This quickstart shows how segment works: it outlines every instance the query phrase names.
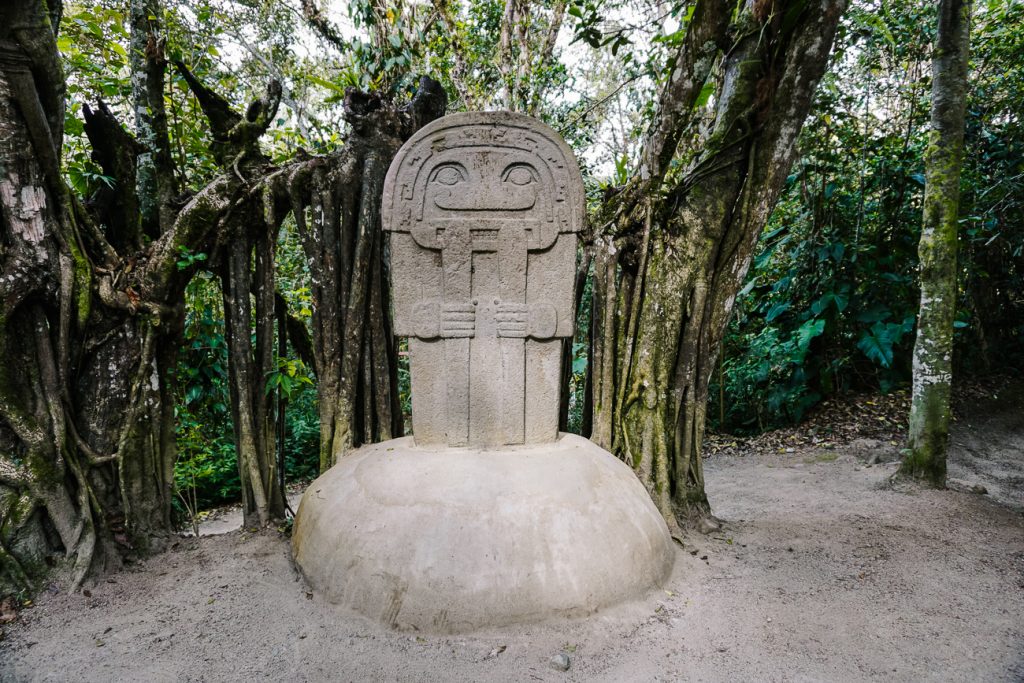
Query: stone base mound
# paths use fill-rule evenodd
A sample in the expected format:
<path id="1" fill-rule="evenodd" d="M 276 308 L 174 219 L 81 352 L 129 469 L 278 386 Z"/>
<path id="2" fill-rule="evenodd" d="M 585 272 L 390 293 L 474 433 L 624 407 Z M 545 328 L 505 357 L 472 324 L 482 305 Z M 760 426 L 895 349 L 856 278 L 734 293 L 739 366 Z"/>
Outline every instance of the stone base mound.
<path id="1" fill-rule="evenodd" d="M 312 483 L 302 497 L 292 534 L 295 560 L 313 588 L 328 600 L 398 628 L 449 633 L 560 616 L 579 616 L 642 595 L 668 578 L 675 552 L 664 521 L 629 467 L 590 441 L 563 433 L 555 443 L 490 449 L 417 447 L 410 436 L 360 448 Z"/>

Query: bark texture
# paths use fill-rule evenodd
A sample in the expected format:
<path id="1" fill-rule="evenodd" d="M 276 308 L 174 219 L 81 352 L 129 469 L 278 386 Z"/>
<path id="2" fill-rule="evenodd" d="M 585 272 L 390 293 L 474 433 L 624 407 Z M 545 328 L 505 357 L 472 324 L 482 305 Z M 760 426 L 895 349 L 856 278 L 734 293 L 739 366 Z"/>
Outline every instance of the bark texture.
<path id="1" fill-rule="evenodd" d="M 597 216 L 583 265 L 594 277 L 590 344 L 589 425 L 591 438 L 633 465 L 676 536 L 684 523 L 708 529 L 716 527 L 704 490 L 701 451 L 709 380 L 733 304 L 747 271 L 756 241 L 774 206 L 796 154 L 795 143 L 826 65 L 845 1 L 748 1 L 739 4 L 698 0 L 685 38 L 676 53 L 643 145 L 639 169 L 628 185 L 608 194 Z M 706 85 L 714 88 L 708 107 L 697 106 Z"/>
<path id="2" fill-rule="evenodd" d="M 438 82 L 423 77 L 415 99 L 404 109 L 397 109 L 375 96 L 350 90 L 345 99 L 346 116 L 352 130 L 344 148 L 336 155 L 297 165 L 288 172 L 288 193 L 311 274 L 313 310 L 312 347 L 320 416 L 320 467 L 322 472 L 358 445 L 402 436 L 403 420 L 398 395 L 396 341 L 391 331 L 388 262 L 380 220 L 380 210 L 384 179 L 391 160 L 404 140 L 422 126 L 445 113 L 446 94 Z"/>
<path id="3" fill-rule="evenodd" d="M 963 152 L 969 45 L 970 2 L 966 0 L 941 0 L 938 4 L 938 26 L 933 56 L 931 129 L 925 160 L 926 180 L 922 229 L 919 246 L 921 297 L 913 359 L 913 387 L 910 418 L 908 452 L 900 471 L 939 487 L 945 487 L 952 370 L 953 330 L 957 298 L 957 251 L 960 180 Z"/>

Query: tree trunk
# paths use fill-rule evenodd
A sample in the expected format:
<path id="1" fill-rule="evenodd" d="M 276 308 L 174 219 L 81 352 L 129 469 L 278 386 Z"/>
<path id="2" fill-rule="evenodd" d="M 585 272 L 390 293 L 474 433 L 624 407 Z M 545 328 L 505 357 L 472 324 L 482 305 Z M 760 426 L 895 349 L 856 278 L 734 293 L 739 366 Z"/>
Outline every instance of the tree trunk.
<path id="1" fill-rule="evenodd" d="M 268 376 L 275 368 L 273 351 L 274 339 L 275 303 L 273 283 L 273 245 L 270 234 L 260 235 L 255 244 L 244 234 L 236 236 L 228 248 L 222 279 L 233 420 L 238 468 L 242 487 L 243 523 L 248 527 L 262 526 L 284 516 L 284 500 L 278 487 L 276 445 L 277 422 L 271 406 L 271 396 L 265 389 Z M 251 278 L 250 265 L 255 250 L 255 278 Z M 256 346 L 252 345 L 252 331 L 255 326 Z"/>
<path id="2" fill-rule="evenodd" d="M 172 394 L 169 379 L 182 323 L 182 310 L 151 294 L 150 289 L 168 291 L 168 283 L 137 263 L 135 254 L 120 256 L 86 211 L 65 189 L 58 166 L 64 111 L 64 82 L 46 5 L 42 2 L 7 5 L 0 12 L 0 191 L 0 229 L 5 247 L 0 267 L 4 284 L 0 345 L 4 360 L 0 389 L 0 553 L 4 558 L 0 589 L 24 588 L 27 581 L 61 553 L 69 559 L 74 585 L 91 569 L 118 562 L 123 553 L 148 548 L 171 530 L 170 505 L 174 451 Z M 96 155 L 120 182 L 135 165 L 116 154 L 117 135 Z M 122 198 L 98 206 L 133 212 L 134 177 Z M 112 234 L 134 222 L 131 213 L 107 224 Z M 166 265 L 157 255 L 148 266 Z M 128 248 L 134 240 L 113 240 Z"/>
<path id="3" fill-rule="evenodd" d="M 592 439 L 630 463 L 647 487 L 676 537 L 687 523 L 708 530 L 716 527 L 705 492 L 701 453 L 708 388 L 718 349 L 759 235 L 771 213 L 796 154 L 795 142 L 825 68 L 844 3 L 822 0 L 818 2 L 747 2 L 732 23 L 732 7 L 720 2 L 698 2 L 659 101 L 657 113 L 646 134 L 639 169 L 627 185 L 607 199 L 597 216 L 597 230 L 590 245 L 594 266 L 591 336 Z M 713 106 L 705 109 L 696 104 L 706 83 L 714 86 Z"/>
<path id="4" fill-rule="evenodd" d="M 177 188 L 170 148 L 164 93 L 166 60 L 164 56 L 165 38 L 160 34 L 162 8 L 159 0 L 131 0 L 129 10 L 131 79 L 135 124 L 135 137 L 140 144 L 137 149 L 136 195 L 139 199 L 139 225 L 144 233 L 151 238 L 159 237 L 172 222 L 176 213 L 173 203 Z"/>
<path id="5" fill-rule="evenodd" d="M 913 388 L 910 417 L 909 452 L 901 467 L 902 473 L 921 479 L 937 487 L 945 487 L 947 446 L 950 415 L 950 392 L 952 373 L 953 327 L 957 300 L 957 251 L 960 178 L 963 150 L 969 46 L 970 1 L 966 0 L 940 0 L 937 33 L 933 59 L 931 131 L 925 161 L 926 179 L 922 229 L 919 246 L 921 299 L 913 358 Z"/>

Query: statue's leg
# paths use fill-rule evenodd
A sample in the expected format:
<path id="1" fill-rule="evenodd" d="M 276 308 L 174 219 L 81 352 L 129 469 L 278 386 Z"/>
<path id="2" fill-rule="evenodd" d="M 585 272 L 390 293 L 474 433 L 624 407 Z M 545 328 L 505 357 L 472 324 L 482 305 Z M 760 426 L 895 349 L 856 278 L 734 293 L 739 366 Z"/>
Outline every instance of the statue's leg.
<path id="1" fill-rule="evenodd" d="M 446 387 L 445 402 L 447 443 L 451 446 L 463 446 L 470 443 L 469 417 L 470 413 L 470 361 L 471 338 L 462 336 L 454 337 L 447 333 L 442 323 L 442 334 L 444 338 L 444 361 L 440 368 L 444 376 L 442 382 Z M 471 301 L 472 275 L 472 253 L 469 235 L 455 234 L 460 229 L 453 225 L 447 228 L 442 250 L 443 288 L 443 302 L 451 304 L 467 304 Z"/>
<path id="2" fill-rule="evenodd" d="M 481 283 L 479 288 L 474 288 L 478 302 L 477 313 L 478 320 L 477 335 L 473 340 L 471 351 L 470 402 L 470 444 L 477 446 L 495 446 L 507 443 L 502 427 L 503 396 L 506 390 L 502 370 L 500 344 L 495 331 L 495 289 Z M 473 256 L 480 262 L 493 263 L 494 253 L 478 253 Z M 485 268 L 477 267 L 474 276 L 485 273 Z"/>
<path id="3" fill-rule="evenodd" d="M 530 444 L 557 440 L 560 392 L 568 389 L 561 386 L 562 341 L 573 334 L 574 311 L 573 306 L 574 271 L 565 266 L 574 262 L 576 247 L 575 235 L 561 234 L 549 249 L 529 253 L 529 274 L 526 301 L 532 304 L 543 302 L 553 305 L 556 311 L 556 328 L 552 339 L 529 339 L 526 344 L 525 391 L 529 399 L 526 403 L 526 426 L 525 441 Z"/>
<path id="4" fill-rule="evenodd" d="M 433 339 L 425 340 L 409 337 L 410 367 L 412 382 L 412 418 L 413 436 L 416 444 L 421 446 L 442 445 L 447 442 L 447 390 L 448 374 L 446 365 L 447 343 L 454 340 Z"/>
<path id="5" fill-rule="evenodd" d="M 530 340 L 526 341 L 525 386 L 529 399 L 525 405 L 525 443 L 538 443 L 554 441 L 558 437 L 559 401 L 559 389 L 561 377 L 561 339 L 556 338 L 548 340 Z"/>
<path id="6" fill-rule="evenodd" d="M 526 329 L 524 320 L 523 338 L 501 336 L 498 341 L 503 390 L 501 398 L 501 422 L 505 444 L 521 444 L 525 442 L 526 419 L 526 405 L 529 401 L 525 384 L 525 337 Z M 499 248 L 498 259 L 500 265 L 499 282 L 499 297 L 502 302 L 526 305 L 527 255 L 525 232 L 517 224 L 503 228 L 501 237 L 498 241 Z"/>
<path id="7" fill-rule="evenodd" d="M 451 446 L 463 446 L 469 444 L 470 382 L 470 338 L 465 338 L 445 339 L 445 361 L 444 365 L 446 390 L 447 431 L 447 443 Z"/>

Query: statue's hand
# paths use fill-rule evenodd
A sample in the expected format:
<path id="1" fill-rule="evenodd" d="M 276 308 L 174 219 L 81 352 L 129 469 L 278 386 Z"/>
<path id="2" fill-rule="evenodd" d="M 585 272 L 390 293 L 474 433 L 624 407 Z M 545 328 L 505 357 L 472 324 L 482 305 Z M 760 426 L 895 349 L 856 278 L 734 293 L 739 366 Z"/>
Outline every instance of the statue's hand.
<path id="1" fill-rule="evenodd" d="M 554 337 L 557 329 L 557 312 L 553 305 L 543 302 L 537 302 L 530 305 L 529 328 L 529 333 L 530 337 L 540 340 L 546 340 Z"/>
<path id="2" fill-rule="evenodd" d="M 495 316 L 497 337 L 520 338 L 526 338 L 529 334 L 529 319 L 530 305 L 523 303 L 510 303 L 502 302 L 497 305 Z"/>
<path id="3" fill-rule="evenodd" d="M 469 338 L 475 335 L 476 306 L 471 303 L 456 304 L 452 303 L 441 303 L 441 323 L 440 336 L 444 338 Z"/>
<path id="4" fill-rule="evenodd" d="M 426 300 L 418 303 L 413 312 L 415 336 L 421 339 L 454 338 L 464 338 L 473 337 L 475 333 L 476 308 L 472 303 L 456 304 Z"/>
<path id="5" fill-rule="evenodd" d="M 428 300 L 422 300 L 417 302 L 413 308 L 411 317 L 412 323 L 413 336 L 420 339 L 435 339 L 440 336 L 439 315 L 439 302 Z"/>
<path id="6" fill-rule="evenodd" d="M 517 303 L 499 303 L 495 316 L 498 337 L 549 339 L 554 336 L 556 329 L 556 311 L 552 305 L 541 302 L 536 302 L 531 304 Z"/>

